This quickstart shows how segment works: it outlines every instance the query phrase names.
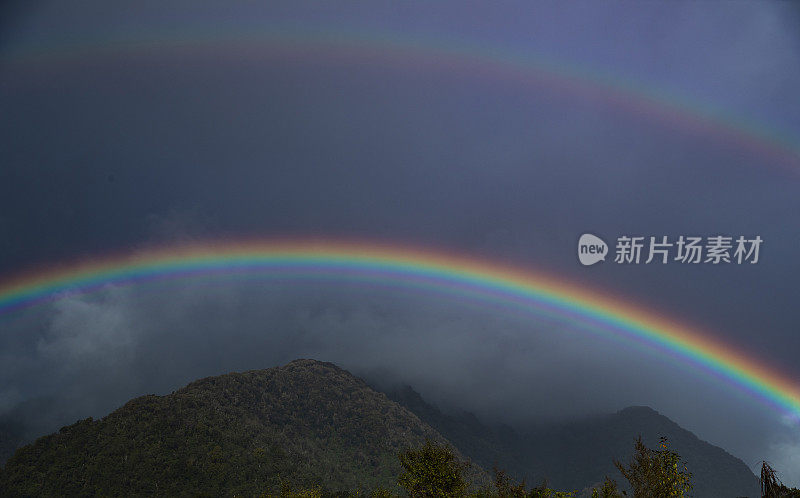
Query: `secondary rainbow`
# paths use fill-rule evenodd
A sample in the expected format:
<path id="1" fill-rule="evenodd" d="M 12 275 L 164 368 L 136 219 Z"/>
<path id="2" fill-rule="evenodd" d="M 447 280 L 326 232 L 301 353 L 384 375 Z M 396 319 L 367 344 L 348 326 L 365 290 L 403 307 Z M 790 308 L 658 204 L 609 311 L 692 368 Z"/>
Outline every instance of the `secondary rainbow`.
<path id="1" fill-rule="evenodd" d="M 400 63 L 416 70 L 454 72 L 473 78 L 484 78 L 516 81 L 524 86 L 546 87 L 549 91 L 579 96 L 624 110 L 632 116 L 663 123 L 692 135 L 712 138 L 716 143 L 732 150 L 745 150 L 769 163 L 782 165 L 794 175 L 800 174 L 800 140 L 794 134 L 742 116 L 734 115 L 712 105 L 687 98 L 631 78 L 513 46 L 491 44 L 483 40 L 356 26 L 293 24 L 246 26 L 219 24 L 216 19 L 211 30 L 196 26 L 160 31 L 144 27 L 127 29 L 95 37 L 73 36 L 60 40 L 56 38 L 40 45 L 21 45 L 0 56 L 0 60 L 48 66 L 53 64 L 134 55 L 160 56 L 174 54 L 213 58 L 239 59 L 273 57 L 354 64 L 373 64 Z"/>
<path id="2" fill-rule="evenodd" d="M 400 246 L 358 242 L 280 240 L 276 241 L 218 242 L 166 248 L 71 264 L 63 267 L 24 275 L 0 284 L 0 314 L 13 320 L 13 311 L 56 299 L 68 293 L 86 293 L 109 286 L 131 285 L 157 280 L 202 279 L 219 275 L 241 275 L 256 278 L 302 281 L 309 279 L 411 288 L 423 292 L 435 292 L 555 317 L 577 324 L 584 330 L 610 338 L 643 344 L 659 353 L 689 363 L 710 375 L 720 378 L 793 417 L 800 417 L 800 387 L 788 377 L 704 332 L 639 306 L 576 285 L 553 276 L 448 252 Z"/>

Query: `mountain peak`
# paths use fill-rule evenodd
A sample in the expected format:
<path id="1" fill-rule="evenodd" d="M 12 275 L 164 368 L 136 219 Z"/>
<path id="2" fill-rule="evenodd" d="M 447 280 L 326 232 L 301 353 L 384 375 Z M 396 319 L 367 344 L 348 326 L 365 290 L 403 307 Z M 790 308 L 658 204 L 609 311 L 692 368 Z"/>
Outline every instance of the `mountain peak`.
<path id="1" fill-rule="evenodd" d="M 399 472 L 398 452 L 421 444 L 427 439 L 444 442 L 444 438 L 412 413 L 366 385 L 362 380 L 331 363 L 302 358 L 276 368 L 238 372 L 200 379 L 166 396 L 147 395 L 134 399 L 100 420 L 85 419 L 18 450 L 3 470 L 0 480 L 14 495 L 144 494 L 170 494 L 254 495 L 276 491 L 285 476 L 291 476 L 294 485 L 310 486 L 323 484 L 332 491 L 382 486 L 390 488 Z"/>
<path id="2" fill-rule="evenodd" d="M 643 405 L 633 405 L 624 408 L 618 411 L 617 414 L 622 415 L 628 415 L 632 414 L 636 415 L 640 414 L 649 415 L 662 415 L 657 411 L 649 406 Z"/>

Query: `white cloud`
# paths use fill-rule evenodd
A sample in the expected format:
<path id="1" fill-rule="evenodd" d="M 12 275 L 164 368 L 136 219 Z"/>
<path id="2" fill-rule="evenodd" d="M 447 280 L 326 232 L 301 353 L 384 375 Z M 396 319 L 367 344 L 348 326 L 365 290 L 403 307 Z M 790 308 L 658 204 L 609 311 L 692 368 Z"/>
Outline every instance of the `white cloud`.
<path id="1" fill-rule="evenodd" d="M 127 310 L 126 292 L 121 289 L 108 288 L 103 290 L 100 294 L 91 296 L 81 295 L 68 296 L 55 302 L 55 312 L 47 332 L 39 341 L 37 348 L 41 355 L 59 365 L 67 365 L 83 367 L 94 366 L 108 367 L 131 358 L 132 348 L 135 343 L 135 323 Z"/>

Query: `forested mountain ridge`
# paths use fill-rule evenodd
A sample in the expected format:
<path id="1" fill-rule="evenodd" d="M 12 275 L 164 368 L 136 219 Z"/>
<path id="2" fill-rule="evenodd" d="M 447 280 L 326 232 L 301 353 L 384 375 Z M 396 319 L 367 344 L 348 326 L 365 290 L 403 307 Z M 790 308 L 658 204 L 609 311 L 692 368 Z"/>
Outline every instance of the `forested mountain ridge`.
<path id="1" fill-rule="evenodd" d="M 198 494 L 248 496 L 278 489 L 283 480 L 297 486 L 323 485 L 330 490 L 350 490 L 380 486 L 393 487 L 400 469 L 397 454 L 404 449 L 421 444 L 427 439 L 444 443 L 443 438 L 406 409 L 373 390 L 361 380 L 334 365 L 310 360 L 296 360 L 282 367 L 203 378 L 165 396 L 148 395 L 137 398 L 100 420 L 84 419 L 18 450 L 2 471 L 0 483 L 11 495 L 187 495 Z"/>

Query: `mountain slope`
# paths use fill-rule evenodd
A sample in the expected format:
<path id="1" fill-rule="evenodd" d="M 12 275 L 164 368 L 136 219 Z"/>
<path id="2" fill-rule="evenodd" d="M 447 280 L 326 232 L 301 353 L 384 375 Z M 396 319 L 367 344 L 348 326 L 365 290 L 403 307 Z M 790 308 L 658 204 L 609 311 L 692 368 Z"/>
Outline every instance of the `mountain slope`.
<path id="1" fill-rule="evenodd" d="M 692 495 L 699 498 L 728 498 L 741 496 L 760 497 L 758 480 L 744 462 L 718 447 L 701 440 L 693 433 L 684 429 L 670 419 L 647 407 L 629 407 L 614 414 L 599 416 L 567 424 L 534 430 L 523 439 L 518 451 L 528 453 L 528 466 L 541 475 L 547 475 L 555 486 L 578 489 L 588 484 L 602 480 L 605 475 L 622 480 L 612 463 L 613 458 L 628 464 L 632 453 L 634 439 L 640 434 L 648 447 L 656 448 L 660 436 L 667 436 L 671 449 L 681 455 L 693 477 L 694 488 Z"/>
<path id="2" fill-rule="evenodd" d="M 692 496 L 700 498 L 727 498 L 743 496 L 760 496 L 757 478 L 745 463 L 720 448 L 703 441 L 668 418 L 647 407 L 630 407 L 615 413 L 566 423 L 540 425 L 521 434 L 508 427 L 493 428 L 483 424 L 471 414 L 448 415 L 429 404 L 410 387 L 386 389 L 387 395 L 410 410 L 449 440 L 466 455 L 485 468 L 490 468 L 495 464 L 518 478 L 525 478 L 530 483 L 539 483 L 546 479 L 555 489 L 580 490 L 600 482 L 608 475 L 622 485 L 627 484 L 612 463 L 615 458 L 626 464 L 633 452 L 634 440 L 639 434 L 650 448 L 656 448 L 659 436 L 667 436 L 672 449 L 680 454 L 693 474 L 694 489 Z"/>
<path id="3" fill-rule="evenodd" d="M 364 382 L 332 364 L 300 359 L 281 367 L 201 379 L 167 396 L 141 396 L 100 420 L 85 419 L 18 450 L 8 462 L 0 478 L 8 493 L 34 495 L 138 495 L 235 494 L 249 495 L 277 488 L 282 477 L 304 487 L 323 483 L 331 490 L 357 489 L 361 486 L 391 486 L 400 469 L 396 454 L 406 447 L 420 444 L 427 438 L 442 442 L 442 437 L 410 412 L 368 387 Z"/>
<path id="4" fill-rule="evenodd" d="M 388 397 L 408 409 L 440 433 L 466 456 L 484 469 L 491 469 L 495 466 L 506 471 L 511 475 L 520 479 L 525 476 L 531 483 L 526 463 L 520 460 L 521 455 L 516 453 L 515 442 L 521 437 L 513 429 L 504 426 L 497 428 L 485 425 L 471 413 L 465 412 L 455 415 L 442 413 L 438 408 L 428 403 L 413 388 L 406 386 L 389 388 L 375 385 L 377 390 L 383 390 Z"/>

